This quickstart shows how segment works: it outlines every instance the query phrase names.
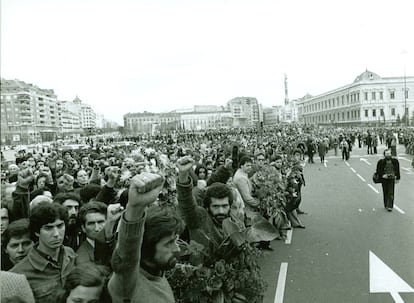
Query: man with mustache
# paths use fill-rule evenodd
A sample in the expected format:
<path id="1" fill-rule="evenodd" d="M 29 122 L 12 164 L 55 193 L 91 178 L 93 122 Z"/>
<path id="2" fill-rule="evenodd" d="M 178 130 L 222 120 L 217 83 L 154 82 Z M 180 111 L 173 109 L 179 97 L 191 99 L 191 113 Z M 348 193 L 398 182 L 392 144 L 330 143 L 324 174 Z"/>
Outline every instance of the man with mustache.
<path id="1" fill-rule="evenodd" d="M 145 302 L 175 303 L 174 295 L 164 273 L 165 271 L 175 266 L 177 254 L 180 250 L 177 240 L 183 228 L 183 222 L 173 211 L 155 206 L 147 207 L 155 202 L 163 186 L 164 178 L 157 174 L 143 172 L 132 178 L 128 192 L 128 203 L 119 223 L 118 242 L 112 258 L 112 266 L 114 273 L 110 279 L 108 287 L 113 303 L 133 302 L 135 303 Z"/>
<path id="2" fill-rule="evenodd" d="M 41 203 L 32 209 L 29 219 L 29 227 L 31 239 L 36 243 L 25 258 L 15 265 L 10 271 L 25 275 L 33 291 L 36 302 L 41 303 L 50 302 L 54 302 L 54 290 L 62 288 L 68 275 L 75 268 L 75 259 L 76 255 L 72 249 L 63 245 L 65 231 L 65 227 L 68 217 L 67 211 L 62 205 L 55 203 Z"/>
<path id="3" fill-rule="evenodd" d="M 225 237 L 222 224 L 225 219 L 230 217 L 230 210 L 233 200 L 233 195 L 230 189 L 226 184 L 220 183 L 213 183 L 207 188 L 204 199 L 204 207 L 196 205 L 192 193 L 192 181 L 189 172 L 192 168 L 194 164 L 194 160 L 190 156 L 186 156 L 179 159 L 176 164 L 179 171 L 179 175 L 177 183 L 177 188 L 179 208 L 190 234 L 190 239 L 194 240 L 203 245 L 207 248 L 208 254 L 215 253 L 219 253 L 213 243 L 221 243 Z M 210 238 L 209 240 L 206 235 Z"/>
<path id="4" fill-rule="evenodd" d="M 53 202 L 60 204 L 66 208 L 68 215 L 68 221 L 66 229 L 66 233 L 64 241 L 64 245 L 71 247 L 75 252 L 79 247 L 82 242 L 85 238 L 81 230 L 80 224 L 78 219 L 79 209 L 81 205 L 81 200 L 79 195 L 73 192 L 68 192 L 66 193 L 60 193 L 55 196 Z"/>

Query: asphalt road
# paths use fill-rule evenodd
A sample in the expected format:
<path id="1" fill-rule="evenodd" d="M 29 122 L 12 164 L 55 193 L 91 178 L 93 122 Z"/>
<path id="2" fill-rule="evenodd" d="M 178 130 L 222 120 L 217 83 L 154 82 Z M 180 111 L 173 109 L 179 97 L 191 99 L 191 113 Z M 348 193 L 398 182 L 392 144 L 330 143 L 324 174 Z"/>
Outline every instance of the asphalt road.
<path id="1" fill-rule="evenodd" d="M 383 145 L 377 155 L 367 155 L 365 149 L 355 149 L 346 163 L 329 152 L 326 165 L 319 162 L 319 158 L 315 156 L 315 164 L 306 164 L 304 171 L 306 180 L 301 208 L 309 213 L 300 217 L 307 229 L 293 229 L 291 241 L 272 241 L 273 252 L 269 252 L 261 260 L 263 275 L 270 284 L 263 303 L 297 303 L 354 302 L 369 303 L 414 302 L 414 289 L 410 292 L 400 292 L 401 290 L 410 291 L 414 286 L 414 171 L 411 167 L 411 156 L 403 154 L 400 160 L 402 180 L 396 186 L 395 204 L 398 206 L 390 213 L 383 208 L 381 184 L 372 184 L 372 177 L 377 161 L 382 157 Z M 404 151 L 401 145 L 399 152 Z"/>

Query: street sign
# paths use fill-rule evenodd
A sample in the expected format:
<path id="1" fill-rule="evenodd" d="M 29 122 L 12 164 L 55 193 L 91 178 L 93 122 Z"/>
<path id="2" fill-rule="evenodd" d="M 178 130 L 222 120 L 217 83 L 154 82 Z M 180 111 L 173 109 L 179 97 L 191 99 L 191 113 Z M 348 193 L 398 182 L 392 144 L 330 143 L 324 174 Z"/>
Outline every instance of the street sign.
<path id="1" fill-rule="evenodd" d="M 381 260 L 371 251 L 369 251 L 369 265 L 370 293 L 390 293 L 390 294 L 396 303 L 404 303 L 404 302 L 399 294 L 401 292 L 414 292 L 414 289 Z"/>

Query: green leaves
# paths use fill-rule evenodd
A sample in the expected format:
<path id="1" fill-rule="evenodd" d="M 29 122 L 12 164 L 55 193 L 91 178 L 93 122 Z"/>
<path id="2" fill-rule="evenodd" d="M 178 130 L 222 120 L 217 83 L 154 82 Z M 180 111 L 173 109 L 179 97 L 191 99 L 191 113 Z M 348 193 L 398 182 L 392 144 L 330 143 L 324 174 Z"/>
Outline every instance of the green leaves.
<path id="1" fill-rule="evenodd" d="M 223 221 L 223 231 L 230 239 L 235 246 L 239 247 L 246 243 L 253 243 L 263 241 L 271 241 L 275 239 L 279 234 L 276 228 L 262 216 L 255 212 L 251 220 L 252 225 L 248 228 L 241 229 L 238 225 L 229 218 Z"/>

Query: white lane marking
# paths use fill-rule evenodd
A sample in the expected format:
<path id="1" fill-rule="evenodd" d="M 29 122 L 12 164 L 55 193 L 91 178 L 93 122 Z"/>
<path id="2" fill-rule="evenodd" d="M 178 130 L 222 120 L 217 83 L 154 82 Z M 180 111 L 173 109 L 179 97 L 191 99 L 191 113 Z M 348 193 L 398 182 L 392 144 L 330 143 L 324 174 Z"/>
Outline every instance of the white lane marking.
<path id="1" fill-rule="evenodd" d="M 400 303 L 405 303 L 399 294 L 401 292 L 407 293 L 405 292 L 414 293 L 414 289 L 406 282 L 377 256 L 371 251 L 369 251 L 369 283 L 370 293 L 390 293 L 395 302 Z"/>
<path id="2" fill-rule="evenodd" d="M 410 171 L 410 169 L 405 167 L 401 167 L 403 170 Z"/>
<path id="3" fill-rule="evenodd" d="M 379 191 L 374 187 L 370 184 L 367 185 L 372 189 L 372 190 L 378 194 L 379 194 Z"/>
<path id="4" fill-rule="evenodd" d="M 398 292 L 391 292 L 390 294 L 393 299 L 395 303 L 404 303 L 403 299 L 402 298 Z"/>
<path id="5" fill-rule="evenodd" d="M 327 167 L 326 161 L 325 163 L 324 161 L 324 166 Z"/>
<path id="6" fill-rule="evenodd" d="M 291 244 L 293 232 L 293 229 L 289 230 L 287 232 L 287 237 L 285 241 L 285 244 Z"/>
<path id="7" fill-rule="evenodd" d="M 350 164 L 349 163 L 345 161 L 345 163 L 349 168 L 350 166 Z"/>
<path id="8" fill-rule="evenodd" d="M 405 214 L 405 212 L 400 208 L 396 205 L 394 203 L 394 208 L 399 212 L 402 214 Z"/>
<path id="9" fill-rule="evenodd" d="M 363 182 L 367 182 L 366 181 L 361 175 L 357 173 L 357 175 Z"/>
<path id="10" fill-rule="evenodd" d="M 369 165 L 370 167 L 371 165 L 371 164 L 368 160 L 364 158 L 360 158 L 360 161 L 362 161 Z"/>
<path id="11" fill-rule="evenodd" d="M 275 297 L 274 303 L 283 303 L 284 293 L 286 280 L 288 264 L 287 262 L 285 262 L 281 263 L 278 279 Z"/>
<path id="12" fill-rule="evenodd" d="M 356 170 L 355 169 L 351 167 L 351 169 L 350 167 L 351 171 L 354 171 L 352 172 L 356 173 Z"/>

